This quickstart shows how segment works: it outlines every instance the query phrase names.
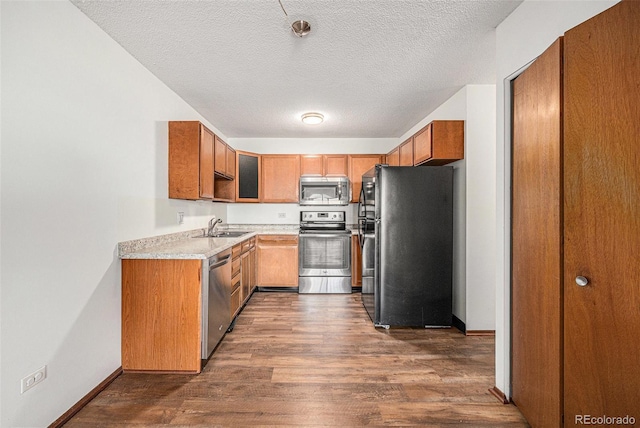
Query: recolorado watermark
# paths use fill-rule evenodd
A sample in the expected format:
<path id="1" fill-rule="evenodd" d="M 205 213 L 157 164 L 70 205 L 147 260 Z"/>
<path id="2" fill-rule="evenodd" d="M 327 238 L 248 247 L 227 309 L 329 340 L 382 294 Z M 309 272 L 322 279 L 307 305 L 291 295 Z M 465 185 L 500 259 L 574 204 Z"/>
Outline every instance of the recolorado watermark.
<path id="1" fill-rule="evenodd" d="M 602 415 L 604 416 L 582 415 L 575 415 L 575 424 L 578 425 L 634 425 L 636 421 L 635 417 L 627 415 L 623 416 L 610 416 Z"/>

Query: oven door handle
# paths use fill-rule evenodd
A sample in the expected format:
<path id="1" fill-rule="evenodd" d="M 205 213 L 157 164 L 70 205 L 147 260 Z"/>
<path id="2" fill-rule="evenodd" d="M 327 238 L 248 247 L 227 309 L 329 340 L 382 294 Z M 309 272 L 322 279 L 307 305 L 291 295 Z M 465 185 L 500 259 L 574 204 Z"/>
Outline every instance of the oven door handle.
<path id="1" fill-rule="evenodd" d="M 348 238 L 352 235 L 349 233 L 323 233 L 309 232 L 305 232 L 307 233 L 303 233 L 299 234 L 300 238 L 308 238 L 306 237 L 313 238 Z"/>

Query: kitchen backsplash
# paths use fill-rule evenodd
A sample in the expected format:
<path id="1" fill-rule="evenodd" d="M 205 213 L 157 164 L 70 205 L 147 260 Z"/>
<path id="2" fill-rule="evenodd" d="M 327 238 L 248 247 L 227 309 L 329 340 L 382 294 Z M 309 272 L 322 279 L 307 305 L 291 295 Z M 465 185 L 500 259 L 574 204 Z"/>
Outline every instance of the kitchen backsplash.
<path id="1" fill-rule="evenodd" d="M 302 207 L 297 204 L 272 204 L 233 203 L 227 205 L 227 222 L 230 224 L 298 224 L 300 220 L 300 211 L 345 211 L 347 224 L 353 224 L 357 223 L 357 204 L 351 204 L 347 206 L 322 206 L 314 207 L 308 206 Z"/>

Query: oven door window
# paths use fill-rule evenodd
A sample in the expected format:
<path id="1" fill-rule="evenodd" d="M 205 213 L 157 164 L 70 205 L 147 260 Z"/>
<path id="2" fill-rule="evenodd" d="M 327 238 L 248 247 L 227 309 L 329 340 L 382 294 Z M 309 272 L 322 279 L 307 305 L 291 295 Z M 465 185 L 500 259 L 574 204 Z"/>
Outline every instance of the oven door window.
<path id="1" fill-rule="evenodd" d="M 346 276 L 350 275 L 350 262 L 351 236 L 347 234 L 337 236 L 328 234 L 309 234 L 300 236 L 299 272 L 301 276 L 327 275 Z"/>

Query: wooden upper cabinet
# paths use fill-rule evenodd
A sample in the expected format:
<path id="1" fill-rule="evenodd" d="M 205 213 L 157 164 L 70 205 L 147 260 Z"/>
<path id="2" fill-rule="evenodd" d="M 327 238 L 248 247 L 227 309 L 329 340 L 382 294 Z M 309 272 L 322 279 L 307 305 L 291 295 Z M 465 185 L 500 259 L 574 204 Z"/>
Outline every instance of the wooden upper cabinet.
<path id="1" fill-rule="evenodd" d="M 235 179 L 236 175 L 236 152 L 234 149 L 227 145 L 226 156 L 226 162 L 227 166 L 226 168 L 227 176 L 231 179 Z"/>
<path id="2" fill-rule="evenodd" d="M 226 175 L 227 164 L 226 159 L 226 148 L 227 146 L 225 142 L 216 136 L 215 139 L 215 174 Z"/>
<path id="3" fill-rule="evenodd" d="M 236 151 L 236 166 L 235 193 L 237 202 L 260 202 L 261 156 L 255 153 L 240 151 Z"/>
<path id="4" fill-rule="evenodd" d="M 399 146 L 399 161 L 398 166 L 414 166 L 414 143 L 413 136 L 406 141 Z"/>
<path id="5" fill-rule="evenodd" d="M 216 174 L 225 178 L 231 179 L 235 178 L 235 151 L 216 135 L 215 137 L 215 172 Z"/>
<path id="6" fill-rule="evenodd" d="M 295 203 L 299 202 L 298 193 L 298 188 L 300 173 L 300 155 L 262 155 L 261 176 L 261 202 L 288 203 L 288 202 Z"/>
<path id="7" fill-rule="evenodd" d="M 300 155 L 300 162 L 301 166 L 300 173 L 302 175 L 336 176 L 348 176 L 348 155 L 333 154 L 331 155 Z"/>
<path id="8" fill-rule="evenodd" d="M 348 176 L 348 155 L 323 155 L 324 176 Z"/>
<path id="9" fill-rule="evenodd" d="M 349 155 L 348 159 L 349 171 L 348 175 L 351 183 L 352 189 L 351 202 L 358 202 L 359 197 L 362 185 L 362 175 L 377 164 L 382 163 L 384 159 L 384 155 Z"/>
<path id="10" fill-rule="evenodd" d="M 414 164 L 442 165 L 459 160 L 464 158 L 464 121 L 460 120 L 454 121 L 434 121 L 430 123 L 413 136 L 414 144 Z"/>
<path id="11" fill-rule="evenodd" d="M 168 190 L 169 198 L 195 200 L 201 199 L 210 200 L 214 198 L 214 134 L 198 121 L 170 121 L 168 125 L 169 139 L 169 157 L 168 161 L 169 183 Z"/>
<path id="12" fill-rule="evenodd" d="M 323 164 L 323 155 L 300 155 L 300 171 L 301 175 L 317 175 L 322 176 L 324 171 Z"/>
<path id="13" fill-rule="evenodd" d="M 390 152 L 386 155 L 386 163 L 391 166 L 399 166 L 399 147 L 396 147 L 395 149 Z"/>

